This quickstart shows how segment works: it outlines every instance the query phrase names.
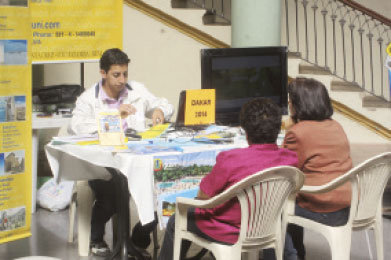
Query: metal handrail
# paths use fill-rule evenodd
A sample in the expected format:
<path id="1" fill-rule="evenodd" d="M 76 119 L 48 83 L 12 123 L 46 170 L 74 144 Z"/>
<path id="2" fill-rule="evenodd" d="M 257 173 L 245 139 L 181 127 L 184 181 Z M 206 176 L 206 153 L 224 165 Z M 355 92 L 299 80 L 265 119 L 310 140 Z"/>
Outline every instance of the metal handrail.
<path id="1" fill-rule="evenodd" d="M 362 90 L 387 101 L 391 101 L 390 82 L 387 69 L 384 65 L 386 57 L 386 47 L 391 41 L 391 21 L 366 9 L 354 9 L 360 5 L 342 0 L 285 0 L 285 18 L 286 22 L 285 35 L 285 42 L 289 46 L 289 50 L 305 54 L 302 59 L 328 71 L 335 76 L 362 88 Z M 296 23 L 290 23 L 293 15 Z M 305 34 L 300 31 L 304 28 Z"/>
<path id="2" fill-rule="evenodd" d="M 387 101 L 391 102 L 390 78 L 388 70 L 384 65 L 386 57 L 386 48 L 391 41 L 391 20 L 351 0 L 284 0 L 285 22 L 282 23 L 284 28 L 283 42 L 287 45 L 290 52 L 300 53 L 302 59 L 320 68 L 339 78 L 359 87 L 364 91 Z M 224 6 L 230 4 L 231 0 L 187 0 L 195 5 L 208 11 L 230 22 L 230 16 Z"/>

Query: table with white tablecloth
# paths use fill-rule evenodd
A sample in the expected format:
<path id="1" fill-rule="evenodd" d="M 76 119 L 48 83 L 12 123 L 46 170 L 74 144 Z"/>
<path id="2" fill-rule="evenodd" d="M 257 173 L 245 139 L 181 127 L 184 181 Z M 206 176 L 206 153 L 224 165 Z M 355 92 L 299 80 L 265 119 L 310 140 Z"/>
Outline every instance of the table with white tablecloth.
<path id="1" fill-rule="evenodd" d="M 228 144 L 206 144 L 191 146 L 181 146 L 181 151 L 168 151 L 144 154 L 138 154 L 127 151 L 116 150 L 111 147 L 96 145 L 58 144 L 51 143 L 45 146 L 46 154 L 53 174 L 56 180 L 71 180 L 110 179 L 111 175 L 105 168 L 108 167 L 116 169 L 127 177 L 129 190 L 137 208 L 140 220 L 143 225 L 154 220 L 154 214 L 156 202 L 154 195 L 153 161 L 156 156 L 172 154 L 181 154 L 215 150 L 224 150 L 239 147 L 243 147 L 247 145 L 245 141 Z"/>

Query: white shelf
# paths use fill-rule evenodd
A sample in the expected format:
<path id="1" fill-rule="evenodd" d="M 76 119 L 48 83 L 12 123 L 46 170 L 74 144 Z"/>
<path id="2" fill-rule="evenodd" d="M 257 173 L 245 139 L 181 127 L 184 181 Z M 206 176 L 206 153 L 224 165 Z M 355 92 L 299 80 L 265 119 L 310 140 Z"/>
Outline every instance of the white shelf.
<path id="1" fill-rule="evenodd" d="M 32 128 L 35 129 L 41 129 L 56 128 L 60 128 L 63 126 L 68 124 L 71 118 L 66 118 L 59 115 L 53 115 L 53 116 L 49 118 L 44 118 L 38 117 L 37 118 L 35 113 L 33 113 L 32 122 Z"/>

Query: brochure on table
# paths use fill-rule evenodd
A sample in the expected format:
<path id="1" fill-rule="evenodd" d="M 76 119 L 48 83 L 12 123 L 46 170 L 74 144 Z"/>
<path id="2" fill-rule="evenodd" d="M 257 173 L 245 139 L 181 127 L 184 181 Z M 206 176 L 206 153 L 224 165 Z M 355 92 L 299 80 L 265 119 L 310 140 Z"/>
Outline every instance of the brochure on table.
<path id="1" fill-rule="evenodd" d="M 101 112 L 97 114 L 97 121 L 98 127 L 99 141 L 100 145 L 121 146 L 125 144 L 125 138 L 122 126 L 122 121 L 119 113 L 116 109 L 116 111 L 107 111 Z"/>

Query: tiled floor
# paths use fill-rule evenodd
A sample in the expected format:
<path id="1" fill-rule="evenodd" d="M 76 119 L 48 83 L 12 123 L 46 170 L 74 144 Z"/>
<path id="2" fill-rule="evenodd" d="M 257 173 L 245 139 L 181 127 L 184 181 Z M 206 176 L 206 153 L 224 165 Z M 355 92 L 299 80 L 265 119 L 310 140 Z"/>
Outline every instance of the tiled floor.
<path id="1" fill-rule="evenodd" d="M 87 257 L 78 257 L 77 243 L 71 244 L 67 243 L 68 225 L 68 210 L 57 212 L 50 212 L 44 209 L 39 208 L 32 218 L 32 237 L 0 245 L 0 260 L 6 260 L 26 256 L 38 255 L 55 257 L 64 260 L 73 259 L 100 260 L 105 258 L 91 256 Z M 376 255 L 374 241 L 372 232 L 368 232 L 368 235 L 371 252 L 369 251 L 366 232 L 354 232 L 352 240 L 351 260 L 361 260 L 376 259 Z M 305 232 L 305 242 L 307 250 L 307 260 L 326 260 L 331 259 L 328 245 L 325 239 L 320 235 L 310 232 Z M 391 230 L 391 220 L 384 217 L 384 239 L 385 259 L 391 259 L 391 243 L 391 236 L 389 235 Z M 111 246 L 112 238 L 110 223 L 106 228 L 107 232 L 106 239 Z M 385 202 L 391 201 L 391 196 L 386 196 Z M 211 260 L 211 256 L 205 256 L 202 260 Z M 159 240 L 162 241 L 162 232 L 159 232 Z M 77 241 L 77 235 L 75 235 L 75 241 Z M 152 253 L 152 244 L 150 250 Z"/>
<path id="2" fill-rule="evenodd" d="M 37 212 L 32 217 L 32 223 L 31 227 L 32 235 L 31 237 L 0 245 L 0 260 L 4 260 L 13 259 L 26 256 L 49 256 L 58 258 L 64 260 L 82 259 L 89 260 L 99 260 L 104 258 L 90 256 L 88 257 L 78 257 L 77 236 L 75 229 L 75 243 L 71 244 L 67 243 L 68 227 L 68 210 L 57 212 L 50 212 L 46 210 L 38 208 Z M 352 237 L 351 260 L 368 260 L 377 259 L 373 235 L 373 232 L 354 232 Z M 307 251 L 307 260 L 327 260 L 331 259 L 328 244 L 324 237 L 318 234 L 307 231 L 305 234 L 305 243 Z M 375 146 L 361 145 L 352 146 L 352 156 L 354 165 L 373 155 L 385 151 L 389 151 L 391 145 Z M 391 259 L 391 218 L 383 218 L 384 243 L 385 259 Z M 391 209 L 391 190 L 384 195 L 384 206 Z M 109 224 L 106 228 L 107 232 L 106 236 L 106 240 L 111 247 L 112 238 L 111 225 Z M 132 224 L 136 223 L 136 211 L 132 209 Z M 160 244 L 162 241 L 163 231 L 158 233 Z M 211 260 L 211 256 L 205 256 L 202 260 Z M 359 152 L 364 150 L 366 153 Z M 150 250 L 152 253 L 152 244 Z M 197 251 L 196 247 L 193 251 Z"/>

